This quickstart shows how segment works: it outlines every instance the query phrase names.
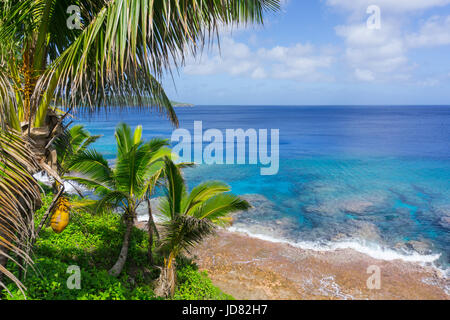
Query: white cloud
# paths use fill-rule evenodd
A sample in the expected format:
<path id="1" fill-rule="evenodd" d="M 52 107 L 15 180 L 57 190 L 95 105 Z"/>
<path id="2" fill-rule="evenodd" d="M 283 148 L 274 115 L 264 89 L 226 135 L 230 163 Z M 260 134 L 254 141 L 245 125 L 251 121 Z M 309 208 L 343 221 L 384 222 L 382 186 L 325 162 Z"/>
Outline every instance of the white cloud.
<path id="1" fill-rule="evenodd" d="M 444 6 L 450 4 L 450 0 L 336 0 L 327 0 L 327 5 L 347 11 L 347 24 L 336 27 L 336 34 L 344 39 L 346 47 L 345 57 L 353 72 L 355 78 L 362 81 L 367 81 L 397 79 L 411 79 L 411 71 L 418 66 L 408 59 L 408 53 L 413 48 L 450 44 L 450 17 L 433 17 L 426 21 L 417 32 L 405 32 L 408 25 L 408 13 Z M 381 8 L 381 29 L 369 29 L 366 24 L 368 17 L 366 10 L 369 6 L 375 4 Z"/>
<path id="2" fill-rule="evenodd" d="M 391 13 L 408 12 L 429 9 L 434 7 L 443 6 L 450 4 L 450 0 L 327 0 L 327 4 L 330 6 L 336 7 L 350 11 L 356 12 L 357 10 L 361 15 L 365 15 L 367 7 L 371 5 L 376 5 L 381 8 L 382 12 Z"/>
<path id="3" fill-rule="evenodd" d="M 382 79 L 390 76 L 394 72 L 397 76 L 406 73 L 409 68 L 406 54 L 407 50 L 401 36 L 396 26 L 385 22 L 382 29 L 378 30 L 373 30 L 369 29 L 363 24 L 355 24 L 336 27 L 336 34 L 344 38 L 346 45 L 345 56 L 348 63 L 353 70 L 357 79 L 365 81 L 372 81 L 376 79 Z"/>
<path id="4" fill-rule="evenodd" d="M 407 31 L 412 25 L 409 17 L 413 13 L 450 4 L 450 0 L 326 0 L 328 6 L 345 10 L 346 21 L 335 28 L 336 34 L 344 40 L 344 60 L 350 68 L 350 74 L 355 80 L 368 82 L 377 81 L 421 81 L 413 78 L 413 71 L 419 66 L 408 57 L 411 49 L 444 45 L 450 45 L 450 17 L 432 17 L 426 20 L 415 30 Z M 331 81 L 331 69 L 339 58 L 335 50 L 328 50 L 309 43 L 300 43 L 290 46 L 275 46 L 271 48 L 252 49 L 247 44 L 236 42 L 227 28 L 221 28 L 221 51 L 216 46 L 199 58 L 187 58 L 184 70 L 185 74 L 201 75 L 226 74 L 238 77 L 246 77 L 256 79 L 289 79 L 299 81 Z M 381 30 L 367 28 L 366 21 L 369 16 L 366 12 L 367 7 L 374 4 L 381 7 Z M 259 42 L 254 35 L 249 42 L 254 46 Z M 238 25 L 234 30 L 238 32 L 249 29 Z M 429 79 L 420 83 L 423 85 L 435 84 Z"/>
<path id="5" fill-rule="evenodd" d="M 365 70 L 357 69 L 355 71 L 355 77 L 360 80 L 370 82 L 375 80 L 375 78 L 373 72 L 369 70 Z"/>
<path id="6" fill-rule="evenodd" d="M 227 74 L 235 76 L 247 76 L 256 79 L 272 78 L 279 79 L 290 79 L 304 81 L 310 81 L 329 78 L 322 74 L 322 69 L 327 69 L 332 65 L 334 58 L 329 50 L 320 50 L 309 44 L 299 44 L 289 47 L 277 46 L 270 49 L 261 48 L 257 50 L 251 50 L 247 45 L 235 41 L 228 37 L 224 37 L 221 42 L 221 50 L 215 47 L 209 55 L 205 55 L 199 59 L 188 58 L 184 70 L 187 74 L 205 75 L 216 74 Z"/>
<path id="7" fill-rule="evenodd" d="M 257 79 L 262 79 L 267 78 L 267 75 L 265 71 L 262 67 L 257 67 L 253 72 L 251 76 L 252 78 Z"/>
<path id="8" fill-rule="evenodd" d="M 432 78 L 427 78 L 424 80 L 420 81 L 419 80 L 417 84 L 420 86 L 427 87 L 434 87 L 440 84 L 440 81 L 438 79 Z"/>
<path id="9" fill-rule="evenodd" d="M 445 17 L 433 16 L 426 21 L 421 27 L 419 31 L 408 36 L 407 38 L 407 42 L 410 47 L 427 47 L 445 45 L 450 45 L 450 16 Z"/>

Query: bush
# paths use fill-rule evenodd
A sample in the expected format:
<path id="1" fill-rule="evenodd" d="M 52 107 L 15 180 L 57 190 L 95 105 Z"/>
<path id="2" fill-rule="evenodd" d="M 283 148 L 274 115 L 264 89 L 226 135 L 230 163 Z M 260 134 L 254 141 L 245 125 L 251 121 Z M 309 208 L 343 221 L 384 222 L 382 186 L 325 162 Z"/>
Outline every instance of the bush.
<path id="1" fill-rule="evenodd" d="M 218 288 L 214 286 L 208 276 L 206 271 L 200 272 L 197 269 L 196 265 L 190 264 L 192 265 L 184 265 L 177 270 L 177 279 L 179 283 L 174 298 L 178 300 L 233 300 L 233 297 L 222 292 Z"/>

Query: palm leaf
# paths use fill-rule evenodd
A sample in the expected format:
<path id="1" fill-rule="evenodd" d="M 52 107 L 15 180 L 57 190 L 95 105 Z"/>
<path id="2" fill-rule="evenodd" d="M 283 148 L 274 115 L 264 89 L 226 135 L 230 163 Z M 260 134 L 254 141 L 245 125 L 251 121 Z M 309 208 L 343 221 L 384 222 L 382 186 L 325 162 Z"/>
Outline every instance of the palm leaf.
<path id="1" fill-rule="evenodd" d="M 178 66 L 182 64 L 187 53 L 196 54 L 207 40 L 218 34 L 218 28 L 224 24 L 262 23 L 262 16 L 264 11 L 278 10 L 280 0 L 245 0 L 225 1 L 203 0 L 111 0 L 102 2 L 97 0 L 93 10 L 87 6 L 85 10 L 90 14 L 83 13 L 84 28 L 78 36 L 61 54 L 54 62 L 49 70 L 41 80 L 37 92 L 45 92 L 47 88 L 56 91 L 57 99 L 61 98 L 64 105 L 73 107 L 87 105 L 95 107 L 117 105 L 125 106 L 138 105 L 156 108 L 160 112 L 165 113 L 174 124 L 179 124 L 174 111 L 159 82 L 164 73 L 170 70 L 173 65 Z M 48 101 L 44 96 L 45 105 Z"/>
<path id="2" fill-rule="evenodd" d="M 172 219 L 181 214 L 181 204 L 182 200 L 185 195 L 185 185 L 184 180 L 179 169 L 169 158 L 165 158 L 165 167 L 164 174 L 167 181 L 167 185 L 165 191 L 169 208 L 169 211 L 164 210 L 164 212 L 168 213 Z"/>
<path id="3" fill-rule="evenodd" d="M 216 224 L 223 225 L 228 225 L 231 219 L 223 219 L 233 213 L 240 211 L 245 211 L 251 208 L 250 204 L 246 201 L 235 195 L 231 194 L 219 194 L 205 201 L 192 212 L 193 216 L 199 219 L 207 219 Z"/>
<path id="4" fill-rule="evenodd" d="M 201 184 L 197 186 L 191 191 L 189 195 L 183 203 L 182 208 L 183 214 L 191 214 L 197 206 L 218 194 L 231 191 L 231 189 L 228 185 L 222 182 L 218 181 L 209 181 Z"/>
<path id="5" fill-rule="evenodd" d="M 117 145 L 117 152 L 118 158 L 119 158 L 128 154 L 134 145 L 130 127 L 125 123 L 120 123 L 117 127 L 115 132 L 115 136 Z"/>
<path id="6" fill-rule="evenodd" d="M 64 175 L 68 171 L 69 171 L 72 164 L 71 158 L 73 158 L 77 156 L 83 152 L 93 143 L 98 140 L 102 136 L 98 135 L 91 136 L 89 132 L 85 129 L 83 125 L 75 125 L 70 128 L 63 131 L 62 134 L 57 137 L 53 143 L 53 145 L 57 152 L 58 160 L 58 164 L 60 168 L 60 175 Z"/>
<path id="7" fill-rule="evenodd" d="M 85 178 L 81 177 L 69 176 L 64 176 L 64 179 L 69 181 L 73 181 L 80 185 L 84 186 L 88 189 L 93 190 L 98 195 L 103 195 L 108 193 L 112 191 L 111 190 L 110 186 L 103 184 L 103 182 L 98 181 L 94 179 Z"/>
<path id="8" fill-rule="evenodd" d="M 182 251 L 187 251 L 187 252 L 197 244 L 198 244 L 208 236 L 214 233 L 215 227 L 211 221 L 199 219 L 191 216 L 179 215 L 172 220 L 164 222 L 162 226 L 162 236 L 163 240 L 161 246 L 162 250 L 166 252 L 173 252 L 174 256 L 176 256 Z"/>
<path id="9" fill-rule="evenodd" d="M 28 254 L 30 242 L 33 236 L 34 229 L 34 225 L 32 212 L 35 208 L 36 203 L 40 197 L 39 189 L 37 184 L 30 174 L 30 171 L 36 171 L 38 167 L 34 161 L 27 145 L 16 132 L 6 132 L 0 129 L 0 261 L 6 258 L 17 264 L 21 269 L 32 262 Z M 0 274 L 3 274 L 16 284 L 23 294 L 24 288 L 19 279 L 0 263 Z M 0 280 L 0 286 L 6 289 L 5 284 Z M 21 259 L 13 258 L 12 254 Z"/>
<path id="10" fill-rule="evenodd" d="M 76 155 L 70 159 L 70 162 L 67 166 L 69 171 L 79 172 L 88 178 L 99 183 L 100 184 L 105 186 L 111 188 L 113 187 L 115 183 L 114 174 L 107 161 L 101 154 L 94 150 L 84 150 Z"/>
<path id="11" fill-rule="evenodd" d="M 5 129 L 7 124 L 17 130 L 21 130 L 20 125 L 17 114 L 17 102 L 15 92 L 10 77 L 5 69 L 5 65 L 2 65 L 2 61 L 0 61 L 0 124 L 1 128 Z"/>
<path id="12" fill-rule="evenodd" d="M 111 209 L 116 208 L 120 206 L 125 207 L 122 203 L 128 203 L 129 199 L 128 195 L 125 193 L 118 191 L 111 191 L 105 195 L 99 200 L 97 202 L 95 212 L 97 213 L 101 213 L 105 212 L 106 209 Z"/>

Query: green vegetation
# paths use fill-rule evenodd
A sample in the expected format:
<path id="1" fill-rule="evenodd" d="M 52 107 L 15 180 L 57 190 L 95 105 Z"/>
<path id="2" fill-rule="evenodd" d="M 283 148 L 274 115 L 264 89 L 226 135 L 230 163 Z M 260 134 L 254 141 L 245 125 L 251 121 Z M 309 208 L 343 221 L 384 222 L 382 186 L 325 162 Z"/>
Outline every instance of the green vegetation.
<path id="1" fill-rule="evenodd" d="M 192 104 L 183 102 L 171 101 L 171 104 L 175 107 L 194 107 L 194 105 Z"/>
<path id="2" fill-rule="evenodd" d="M 107 213 L 97 215 L 93 215 L 82 210 L 72 211 L 70 225 L 60 234 L 56 234 L 49 228 L 43 229 L 40 236 L 35 245 L 33 258 L 35 262 L 34 271 L 30 267 L 23 282 L 27 289 L 26 295 L 28 299 L 81 299 L 98 300 L 125 299 L 130 300 L 137 299 L 141 300 L 158 299 L 154 293 L 154 285 L 159 273 L 159 268 L 149 265 L 147 261 L 147 233 L 134 227 L 130 243 L 129 257 L 121 277 L 113 277 L 108 274 L 108 270 L 117 257 L 121 247 L 124 229 L 124 225 L 120 221 L 120 215 Z M 173 299 L 232 299 L 232 297 L 223 293 L 217 288 L 213 286 L 206 273 L 197 271 L 197 267 L 188 259 L 182 257 L 178 258 L 178 286 Z M 72 265 L 79 266 L 81 273 L 81 289 L 69 289 L 66 284 L 72 273 L 67 273 L 67 268 Z M 20 290 L 11 282 L 8 287 L 13 296 L 5 294 L 3 298 L 8 299 L 25 299 Z M 52 200 L 52 194 L 43 198 L 44 205 L 38 210 L 36 220 L 42 216 Z M 17 266 L 10 262 L 8 266 L 13 272 L 17 273 Z M 156 253 L 155 260 L 161 262 L 163 258 Z"/>
<path id="3" fill-rule="evenodd" d="M 179 283 L 174 295 L 174 300 L 195 300 L 199 299 L 218 300 L 234 300 L 232 296 L 225 294 L 218 288 L 214 286 L 205 271 L 199 272 L 195 264 L 182 264 L 177 271 L 177 278 Z"/>

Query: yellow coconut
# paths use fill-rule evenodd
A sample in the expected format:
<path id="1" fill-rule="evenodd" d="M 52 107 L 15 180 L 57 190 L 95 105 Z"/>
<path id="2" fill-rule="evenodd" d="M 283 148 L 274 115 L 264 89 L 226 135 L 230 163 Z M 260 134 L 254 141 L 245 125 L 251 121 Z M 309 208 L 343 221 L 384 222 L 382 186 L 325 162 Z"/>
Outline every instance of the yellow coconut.
<path id="1" fill-rule="evenodd" d="M 69 222 L 70 213 L 69 210 L 69 202 L 67 198 L 65 197 L 60 197 L 55 207 L 54 212 L 51 219 L 51 227 L 55 233 L 61 233 L 67 226 Z"/>

